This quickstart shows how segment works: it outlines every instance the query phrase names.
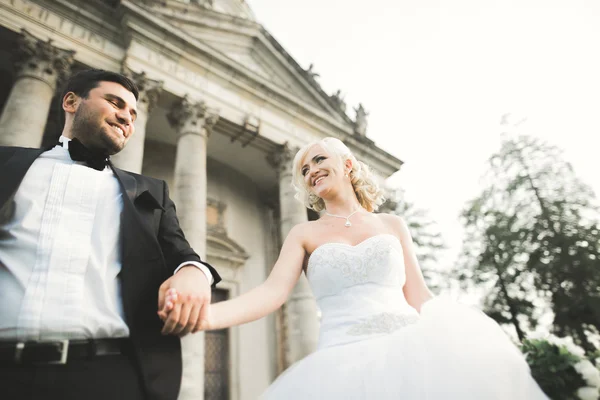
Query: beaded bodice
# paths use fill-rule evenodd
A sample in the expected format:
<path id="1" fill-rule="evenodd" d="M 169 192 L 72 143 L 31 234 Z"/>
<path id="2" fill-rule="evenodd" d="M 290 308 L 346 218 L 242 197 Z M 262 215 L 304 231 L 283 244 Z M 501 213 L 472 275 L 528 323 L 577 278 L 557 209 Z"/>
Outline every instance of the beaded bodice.
<path id="1" fill-rule="evenodd" d="M 402 247 L 397 237 L 387 234 L 378 234 L 354 246 L 340 243 L 327 243 L 318 247 L 309 258 L 307 269 L 307 276 L 321 312 L 321 329 L 319 343 L 320 348 L 359 340 L 377 335 L 389 334 L 418 320 L 418 313 L 406 302 L 402 289 L 406 279 Z"/>

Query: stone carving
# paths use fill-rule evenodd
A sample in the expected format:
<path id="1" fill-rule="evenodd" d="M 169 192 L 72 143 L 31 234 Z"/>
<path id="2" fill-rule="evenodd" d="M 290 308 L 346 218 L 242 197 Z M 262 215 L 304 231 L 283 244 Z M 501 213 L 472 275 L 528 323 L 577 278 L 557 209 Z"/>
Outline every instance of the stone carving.
<path id="1" fill-rule="evenodd" d="M 242 127 L 237 135 L 232 137 L 231 140 L 232 143 L 240 139 L 241 145 L 243 148 L 247 146 L 259 135 L 261 123 L 260 119 L 254 115 L 248 114 L 245 118 Z M 247 138 L 243 143 L 242 140 L 245 135 Z"/>
<path id="2" fill-rule="evenodd" d="M 204 128 L 208 131 L 206 132 L 211 133 L 214 126 L 218 121 L 219 117 L 219 115 L 215 112 L 211 112 L 206 115 L 204 123 Z"/>
<path id="3" fill-rule="evenodd" d="M 187 94 L 175 103 L 167 116 L 169 122 L 177 131 L 179 135 L 190 133 L 209 136 L 214 126 L 219 118 L 217 111 L 209 109 L 204 101 L 194 102 L 190 100 Z"/>
<path id="4" fill-rule="evenodd" d="M 356 115 L 354 123 L 354 132 L 361 136 L 366 136 L 367 124 L 367 117 L 369 114 L 360 102 L 358 108 L 355 108 Z"/>
<path id="5" fill-rule="evenodd" d="M 126 67 L 124 69 L 124 74 L 135 82 L 139 90 L 139 102 L 146 108 L 146 112 L 151 112 L 157 102 L 163 87 L 163 81 L 148 78 L 145 72 L 135 72 Z"/>
<path id="6" fill-rule="evenodd" d="M 282 146 L 269 154 L 268 154 L 266 158 L 270 165 L 278 169 L 280 174 L 286 172 L 291 173 L 293 158 L 300 148 L 296 146 L 290 146 L 289 142 L 285 142 Z"/>
<path id="7" fill-rule="evenodd" d="M 163 5 L 163 6 L 167 4 L 166 3 L 164 0 L 136 0 L 139 2 L 143 4 L 148 6 Z"/>
<path id="8" fill-rule="evenodd" d="M 309 68 L 305 71 L 310 78 L 314 80 L 315 79 L 319 77 L 320 75 L 313 70 L 314 66 L 312 62 L 309 66 Z"/>
<path id="9" fill-rule="evenodd" d="M 341 90 L 337 90 L 335 93 L 330 96 L 330 98 L 339 110 L 345 113 L 346 111 L 347 106 L 344 100 L 344 98 L 341 94 Z"/>
<path id="10" fill-rule="evenodd" d="M 74 60 L 74 51 L 60 49 L 54 46 L 51 39 L 44 41 L 40 40 L 23 28 L 19 37 L 17 46 L 18 50 L 17 61 L 17 66 L 19 70 L 19 75 L 26 75 L 38 78 L 54 87 L 70 74 L 70 68 Z"/>
<path id="11" fill-rule="evenodd" d="M 190 1 L 194 4 L 195 4 L 208 8 L 212 8 L 214 4 L 214 1 L 212 0 L 194 0 Z"/>
<path id="12" fill-rule="evenodd" d="M 260 130 L 261 120 L 257 117 L 253 115 L 247 115 L 244 121 L 244 129 L 249 132 L 257 136 Z"/>
<path id="13" fill-rule="evenodd" d="M 38 147 L 42 144 L 51 104 L 57 88 L 70 72 L 71 66 L 74 60 L 74 51 L 60 49 L 54 46 L 51 40 L 42 41 L 23 29 L 11 47 L 15 48 L 16 79 L 0 116 L 0 145 L 31 147 Z"/>

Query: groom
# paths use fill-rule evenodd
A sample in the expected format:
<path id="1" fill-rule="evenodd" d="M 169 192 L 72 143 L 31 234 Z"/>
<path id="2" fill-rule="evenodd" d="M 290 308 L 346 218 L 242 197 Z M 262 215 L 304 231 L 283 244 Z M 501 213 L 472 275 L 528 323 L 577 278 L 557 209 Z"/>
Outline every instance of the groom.
<path id="1" fill-rule="evenodd" d="M 51 149 L 0 147 L 0 395 L 4 399 L 92 399 L 131 400 L 142 399 L 171 400 L 177 398 L 182 372 L 180 341 L 177 336 L 161 335 L 163 324 L 157 315 L 168 289 L 176 289 L 183 301 L 170 313 L 169 332 L 182 335 L 194 330 L 204 316 L 206 305 L 210 303 L 210 286 L 221 280 L 216 271 L 196 254 L 185 239 L 165 182 L 115 168 L 107 158 L 123 149 L 134 131 L 138 90 L 133 82 L 120 74 L 99 70 L 87 70 L 70 77 L 61 100 L 66 122 L 59 143 Z"/>

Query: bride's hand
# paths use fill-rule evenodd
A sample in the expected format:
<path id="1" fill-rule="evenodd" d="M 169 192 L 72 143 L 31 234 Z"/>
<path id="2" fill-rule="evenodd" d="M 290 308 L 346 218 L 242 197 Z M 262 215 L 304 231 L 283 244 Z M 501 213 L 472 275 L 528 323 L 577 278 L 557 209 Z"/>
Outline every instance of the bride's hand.
<path id="1" fill-rule="evenodd" d="M 167 290 L 163 309 L 158 312 L 159 317 L 164 323 L 168 318 L 169 314 L 173 309 L 175 305 L 178 301 L 179 297 L 177 290 L 172 288 L 172 289 Z M 195 326 L 190 333 L 195 333 L 199 331 L 210 330 L 212 318 L 211 309 L 210 305 L 207 305 L 206 315 L 208 319 L 206 320 L 198 320 L 198 322 Z"/>

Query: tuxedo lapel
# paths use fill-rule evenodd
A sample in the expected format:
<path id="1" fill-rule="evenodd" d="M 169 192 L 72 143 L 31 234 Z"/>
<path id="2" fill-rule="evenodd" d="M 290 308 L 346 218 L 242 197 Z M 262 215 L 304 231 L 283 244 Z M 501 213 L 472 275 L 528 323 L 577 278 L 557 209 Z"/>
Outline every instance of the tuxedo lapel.
<path id="1" fill-rule="evenodd" d="M 130 175 L 126 173 L 122 170 L 117 168 L 110 162 L 110 167 L 117 177 L 123 191 L 128 197 L 130 202 L 133 203 L 137 195 L 137 181 Z"/>
<path id="2" fill-rule="evenodd" d="M 117 177 L 122 187 L 122 188 L 133 205 L 139 204 L 151 209 L 160 209 L 164 211 L 164 209 L 151 193 L 143 182 L 138 183 L 136 179 L 124 171 L 117 168 L 110 164 L 111 168 Z"/>
<path id="3" fill-rule="evenodd" d="M 148 221 L 145 214 L 147 207 L 138 206 L 140 196 L 146 201 L 150 198 L 154 199 L 148 192 L 143 182 L 140 182 L 131 175 L 110 165 L 118 180 L 123 194 L 123 208 L 120 220 L 121 256 L 122 268 L 120 274 L 123 284 L 123 295 L 125 311 L 129 321 L 138 314 L 139 308 L 144 306 L 139 301 L 148 297 L 141 292 L 159 285 L 163 282 L 145 282 L 147 280 L 157 276 L 164 281 L 166 271 L 159 243 L 150 225 L 152 220 Z M 160 268 L 157 275 L 155 268 Z"/>
<path id="4" fill-rule="evenodd" d="M 140 249 L 140 241 L 143 237 L 141 234 L 143 229 L 143 225 L 135 209 L 134 202 L 137 196 L 137 189 L 138 185 L 136 179 L 132 176 L 117 168 L 110 164 L 111 168 L 115 174 L 120 185 L 123 195 L 123 207 L 120 224 L 120 229 L 122 248 L 122 265 L 124 269 L 132 265 L 131 259 Z"/>
<path id="5" fill-rule="evenodd" d="M 0 175 L 0 210 L 7 203 L 17 190 L 22 180 L 36 158 L 40 156 L 46 149 L 37 149 L 15 148 L 7 147 L 0 149 Z"/>

